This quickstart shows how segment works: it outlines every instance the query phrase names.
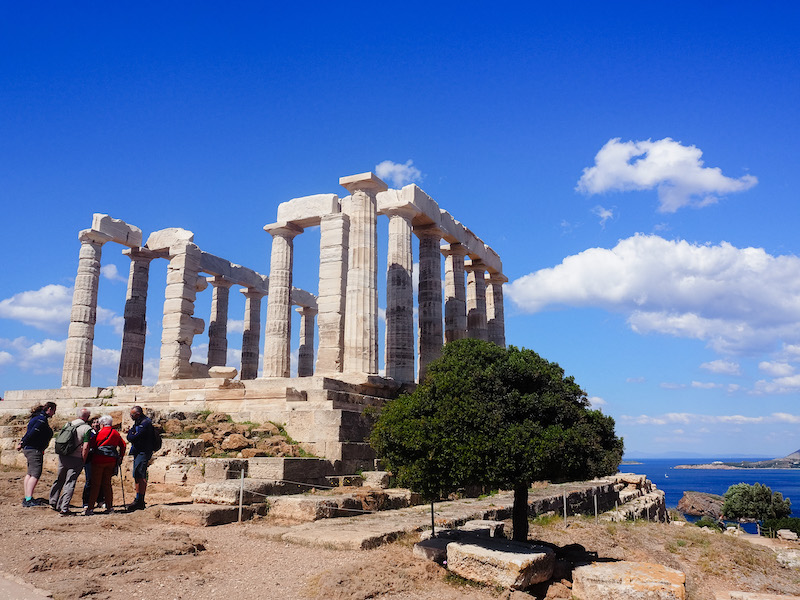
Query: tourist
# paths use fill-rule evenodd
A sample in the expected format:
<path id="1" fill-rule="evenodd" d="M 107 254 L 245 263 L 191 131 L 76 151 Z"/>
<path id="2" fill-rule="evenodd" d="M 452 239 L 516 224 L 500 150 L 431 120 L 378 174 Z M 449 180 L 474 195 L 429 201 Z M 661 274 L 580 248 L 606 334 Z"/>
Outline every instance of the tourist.
<path id="1" fill-rule="evenodd" d="M 53 431 L 49 424 L 48 419 L 56 413 L 56 403 L 48 402 L 43 405 L 37 405 L 31 410 L 32 414 L 28 424 L 26 433 L 17 446 L 17 450 L 22 450 L 27 462 L 27 472 L 23 480 L 24 494 L 23 507 L 29 507 L 38 506 L 43 503 L 33 499 L 33 494 L 43 470 L 43 454 L 53 436 Z"/>
<path id="2" fill-rule="evenodd" d="M 100 428 L 99 415 L 93 415 L 88 422 L 91 428 L 89 433 L 90 437 L 87 456 L 84 462 L 84 468 L 85 482 L 82 494 L 82 506 L 85 511 L 88 507 L 91 484 L 91 459 L 94 455 L 92 442 Z M 96 502 L 96 506 L 105 508 L 103 493 L 101 488 Z"/>
<path id="3" fill-rule="evenodd" d="M 134 423 L 127 433 L 127 438 L 131 445 L 130 453 L 133 457 L 133 474 L 136 495 L 134 501 L 127 507 L 128 513 L 137 510 L 143 510 L 145 506 L 145 495 L 147 484 L 147 469 L 154 450 L 155 432 L 151 419 L 146 416 L 141 406 L 134 406 L 130 412 L 130 416 Z"/>
<path id="4" fill-rule="evenodd" d="M 76 428 L 73 434 L 77 443 L 75 449 L 68 455 L 59 455 L 59 463 L 56 480 L 51 487 L 49 502 L 51 508 L 59 512 L 61 516 L 68 516 L 73 514 L 70 510 L 70 504 L 78 477 L 84 466 L 85 457 L 88 453 L 87 449 L 90 438 L 91 426 L 87 423 L 91 411 L 87 408 L 78 408 L 77 413 L 78 418 L 69 423 Z"/>
<path id="5" fill-rule="evenodd" d="M 125 453 L 126 445 L 121 436 L 112 426 L 112 417 L 108 415 L 102 415 L 99 420 L 101 428 L 94 438 L 90 448 L 93 451 L 89 502 L 84 514 L 89 515 L 94 514 L 94 507 L 101 489 L 107 507 L 106 512 L 113 512 L 113 492 L 111 484 L 111 480 Z"/>

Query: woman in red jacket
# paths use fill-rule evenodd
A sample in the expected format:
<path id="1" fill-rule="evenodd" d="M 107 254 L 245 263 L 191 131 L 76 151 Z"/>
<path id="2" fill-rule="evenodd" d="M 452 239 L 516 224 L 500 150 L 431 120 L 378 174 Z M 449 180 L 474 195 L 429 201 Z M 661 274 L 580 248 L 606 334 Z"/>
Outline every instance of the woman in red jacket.
<path id="1" fill-rule="evenodd" d="M 89 502 L 84 514 L 89 515 L 94 514 L 93 510 L 99 494 L 102 488 L 108 512 L 113 512 L 113 493 L 111 483 L 112 476 L 125 453 L 126 445 L 119 433 L 111 427 L 112 423 L 112 417 L 108 415 L 102 415 L 99 420 L 101 428 L 88 446 L 85 451 L 88 457 L 90 446 L 92 451 L 92 460 L 91 478 Z"/>

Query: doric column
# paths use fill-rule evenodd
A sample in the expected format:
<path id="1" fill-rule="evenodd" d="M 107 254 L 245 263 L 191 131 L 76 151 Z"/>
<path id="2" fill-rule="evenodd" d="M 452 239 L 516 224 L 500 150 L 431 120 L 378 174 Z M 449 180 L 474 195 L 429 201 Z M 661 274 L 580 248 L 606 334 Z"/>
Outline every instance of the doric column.
<path id="1" fill-rule="evenodd" d="M 233 283 L 221 276 L 206 278 L 212 286 L 212 296 L 210 320 L 208 330 L 209 342 L 207 363 L 208 367 L 219 366 L 225 366 L 227 362 L 227 330 L 229 291 Z"/>
<path id="2" fill-rule="evenodd" d="M 81 244 L 77 274 L 75 282 L 69 330 L 66 346 L 62 376 L 62 386 L 90 387 L 91 383 L 92 358 L 94 333 L 96 321 L 97 303 L 102 246 L 110 237 L 91 230 L 82 230 L 79 235 Z"/>
<path id="3" fill-rule="evenodd" d="M 420 384 L 424 379 L 428 364 L 440 356 L 443 342 L 441 268 L 441 256 L 440 249 L 441 231 L 433 225 L 419 227 L 415 227 L 414 232 L 419 238 L 419 261 L 420 267 L 418 296 L 419 344 L 419 378 Z"/>
<path id="4" fill-rule="evenodd" d="M 445 256 L 445 324 L 444 335 L 445 343 L 466 337 L 467 333 L 466 298 L 464 262 L 466 250 L 460 243 L 452 243 L 447 247 L 443 247 L 442 252 Z"/>
<path id="5" fill-rule="evenodd" d="M 320 224 L 320 263 L 319 268 L 318 321 L 319 341 L 316 368 L 317 373 L 342 372 L 343 365 L 345 306 L 349 238 L 349 217 L 341 213 L 322 216 Z"/>
<path id="6" fill-rule="evenodd" d="M 487 340 L 486 294 L 485 271 L 485 266 L 481 260 L 473 259 L 469 265 L 465 265 L 465 269 L 468 273 L 467 278 L 467 321 L 468 337 L 476 339 Z"/>
<path id="7" fill-rule="evenodd" d="M 260 340 L 261 312 L 261 300 L 266 295 L 266 291 L 251 288 L 240 290 L 246 299 L 245 304 L 244 325 L 242 343 L 240 380 L 249 380 L 256 379 L 258 374 L 258 364 Z"/>
<path id="8" fill-rule="evenodd" d="M 272 235 L 272 243 L 266 325 L 263 364 L 263 377 L 290 377 L 291 294 L 292 286 L 293 252 L 293 238 L 304 230 L 290 222 L 267 225 L 263 228 Z"/>
<path id="9" fill-rule="evenodd" d="M 349 208 L 350 226 L 346 300 L 344 347 L 344 371 L 372 374 L 378 374 L 378 304 L 377 281 L 377 207 L 376 194 L 387 189 L 386 184 L 372 173 L 362 174 L 340 178 L 340 182 L 351 194 Z"/>
<path id="10" fill-rule="evenodd" d="M 507 277 L 500 273 L 490 273 L 487 280 L 486 299 L 488 340 L 502 347 L 506 345 L 505 340 L 504 317 L 503 283 L 508 281 Z"/>
<path id="11" fill-rule="evenodd" d="M 144 353 L 147 326 L 146 319 L 146 303 L 148 290 L 150 262 L 158 255 L 148 250 L 141 248 L 130 248 L 122 252 L 131 259 L 124 315 L 124 324 L 117 385 L 142 385 Z"/>
<path id="12" fill-rule="evenodd" d="M 199 277 L 201 251 L 195 244 L 190 242 L 181 242 L 169 247 L 169 259 L 162 326 L 162 340 L 158 381 L 165 381 L 192 378 L 191 347 L 194 336 L 203 333 L 206 323 L 201 319 L 193 316 L 197 292 L 206 289 L 208 284 L 204 277 Z"/>
<path id="13" fill-rule="evenodd" d="M 412 280 L 413 263 L 412 244 L 412 220 L 415 211 L 400 208 L 387 210 L 386 213 L 389 218 L 389 231 L 387 265 L 387 296 L 386 319 L 385 362 L 385 375 L 403 383 L 414 383 L 413 287 Z"/>
<path id="14" fill-rule="evenodd" d="M 316 309 L 309 307 L 304 307 L 300 306 L 295 310 L 301 315 L 300 326 L 300 342 L 298 354 L 298 377 L 308 377 L 313 375 L 314 359 L 314 319 L 317 313 Z"/>

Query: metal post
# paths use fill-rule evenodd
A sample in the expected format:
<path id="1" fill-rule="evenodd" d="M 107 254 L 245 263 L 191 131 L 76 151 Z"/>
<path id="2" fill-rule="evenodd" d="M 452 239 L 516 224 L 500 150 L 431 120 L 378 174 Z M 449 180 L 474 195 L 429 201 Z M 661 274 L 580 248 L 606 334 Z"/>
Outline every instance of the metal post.
<path id="1" fill-rule="evenodd" d="M 565 527 L 567 527 L 567 499 L 566 490 L 563 494 L 564 515 L 564 519 Z"/>
<path id="2" fill-rule="evenodd" d="M 244 468 L 241 471 L 240 483 L 239 498 L 238 521 L 240 524 L 242 521 L 243 499 L 244 476 L 245 478 Z"/>
<path id="3" fill-rule="evenodd" d="M 434 503 L 432 500 L 431 505 L 431 524 L 432 532 L 431 537 L 435 539 L 435 529 L 434 508 Z"/>
<path id="4" fill-rule="evenodd" d="M 595 521 L 597 524 L 598 520 L 598 501 L 596 493 L 593 497 L 594 505 Z"/>

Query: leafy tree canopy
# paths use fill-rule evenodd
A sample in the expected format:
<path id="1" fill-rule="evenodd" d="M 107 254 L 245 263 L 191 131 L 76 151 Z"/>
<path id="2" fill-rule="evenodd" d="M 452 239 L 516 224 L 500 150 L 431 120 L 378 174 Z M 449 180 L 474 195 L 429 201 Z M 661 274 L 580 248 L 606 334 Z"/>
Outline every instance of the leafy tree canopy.
<path id="1" fill-rule="evenodd" d="M 791 515 L 791 502 L 788 498 L 784 500 L 780 492 L 773 492 L 768 486 L 758 483 L 751 485 L 743 483 L 730 486 L 724 495 L 723 514 L 727 519 L 755 519 L 761 521 L 769 519 L 780 519 Z"/>
<path id="2" fill-rule="evenodd" d="M 371 443 L 401 484 L 407 486 L 433 501 L 467 485 L 515 490 L 515 539 L 521 490 L 527 511 L 527 488 L 536 480 L 571 481 L 616 473 L 622 455 L 623 443 L 615 434 L 613 419 L 589 408 L 585 393 L 559 366 L 544 359 L 532 350 L 510 347 L 506 349 L 485 341 L 466 339 L 449 343 L 444 348 L 441 358 L 429 364 L 427 378 L 413 393 L 401 396 L 384 406 L 371 437 Z"/>

